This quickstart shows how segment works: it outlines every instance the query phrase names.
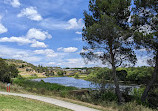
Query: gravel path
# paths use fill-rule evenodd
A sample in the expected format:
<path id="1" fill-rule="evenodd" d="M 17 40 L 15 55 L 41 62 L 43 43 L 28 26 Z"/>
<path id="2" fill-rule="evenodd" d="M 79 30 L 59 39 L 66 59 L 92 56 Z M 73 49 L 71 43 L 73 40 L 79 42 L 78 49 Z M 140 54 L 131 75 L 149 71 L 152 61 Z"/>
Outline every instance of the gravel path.
<path id="1" fill-rule="evenodd" d="M 68 102 L 67 102 L 60 100 L 47 97 L 38 96 L 34 95 L 24 94 L 13 93 L 3 92 L 0 91 L 0 94 L 7 95 L 18 96 L 28 98 L 37 100 L 52 104 L 63 107 L 69 109 L 76 111 L 100 111 L 95 109 L 94 109 L 79 105 Z"/>

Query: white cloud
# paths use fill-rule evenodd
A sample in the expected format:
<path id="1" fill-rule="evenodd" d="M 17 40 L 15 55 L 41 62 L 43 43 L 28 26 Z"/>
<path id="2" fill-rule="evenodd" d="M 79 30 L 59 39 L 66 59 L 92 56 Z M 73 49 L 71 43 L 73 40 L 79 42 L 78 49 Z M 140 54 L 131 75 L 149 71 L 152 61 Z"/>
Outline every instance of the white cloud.
<path id="1" fill-rule="evenodd" d="M 61 47 L 56 50 L 58 51 L 62 51 L 68 53 L 75 52 L 79 49 L 75 47 L 71 47 L 65 48 Z"/>
<path id="2" fill-rule="evenodd" d="M 0 22 L 0 34 L 4 33 L 8 31 L 7 28 L 5 28 Z"/>
<path id="3" fill-rule="evenodd" d="M 6 58 L 14 59 L 18 59 L 33 63 L 33 62 L 37 62 L 41 61 L 41 58 L 37 56 L 34 56 L 32 51 L 28 50 L 24 50 L 20 49 L 12 48 L 0 45 L 0 50 L 1 48 L 0 55 L 1 57 Z"/>
<path id="4" fill-rule="evenodd" d="M 51 30 L 62 29 L 70 30 L 71 29 L 82 29 L 84 27 L 84 23 L 82 19 L 77 20 L 77 18 L 73 18 L 67 21 L 64 21 L 53 19 L 48 18 L 48 19 L 41 20 L 43 21 L 40 23 L 41 26 Z"/>
<path id="5" fill-rule="evenodd" d="M 21 5 L 19 1 L 20 0 L 12 0 L 11 3 L 12 6 L 15 7 L 15 8 L 20 6 Z"/>
<path id="6" fill-rule="evenodd" d="M 32 41 L 34 42 L 30 45 L 30 47 L 41 48 L 39 47 L 43 48 L 46 48 L 47 46 L 44 42 L 40 42 L 35 40 L 36 41 Z"/>
<path id="7" fill-rule="evenodd" d="M 81 35 L 83 33 L 78 31 L 74 33 Z"/>
<path id="8" fill-rule="evenodd" d="M 44 50 L 35 50 L 34 52 L 35 54 L 39 54 L 46 55 L 48 57 L 57 57 L 59 55 L 56 53 L 51 49 L 46 49 Z"/>
<path id="9" fill-rule="evenodd" d="M 30 7 L 26 8 L 20 11 L 22 12 L 18 14 L 17 17 L 21 17 L 25 16 L 30 19 L 36 21 L 41 21 L 43 18 L 42 17 L 37 11 L 35 7 Z"/>
<path id="10" fill-rule="evenodd" d="M 147 60 L 150 59 L 152 59 L 148 56 L 142 55 L 144 56 L 140 55 L 137 55 L 137 60 L 138 60 L 136 64 L 136 66 L 150 66 L 147 64 Z"/>
<path id="11" fill-rule="evenodd" d="M 54 62 L 49 62 L 48 65 L 56 65 L 56 63 Z"/>
<path id="12" fill-rule="evenodd" d="M 0 38 L 0 42 L 15 42 L 21 45 L 27 44 L 31 44 L 30 47 L 33 47 L 40 48 L 38 47 L 45 48 L 48 46 L 43 42 L 40 42 L 35 40 L 31 40 L 24 37 L 13 37 L 7 38 L 9 37 L 2 37 L 4 38 Z"/>
<path id="13" fill-rule="evenodd" d="M 68 63 L 71 64 L 81 63 L 81 60 L 79 59 L 67 59 Z"/>
<path id="14" fill-rule="evenodd" d="M 31 29 L 30 29 L 27 33 L 26 37 L 30 39 L 35 38 L 35 39 L 44 40 L 47 38 L 49 38 L 49 39 L 53 37 L 49 34 L 49 33 L 45 31 L 41 31 L 40 29 L 33 28 Z"/>
<path id="15" fill-rule="evenodd" d="M 56 50 L 58 51 L 62 51 L 63 49 L 63 47 L 61 47 Z"/>
<path id="16" fill-rule="evenodd" d="M 7 38 L 9 37 L 2 37 L 4 38 L 0 38 L 0 42 L 16 42 L 22 44 L 27 44 L 32 43 L 32 41 L 26 38 L 22 37 L 13 37 Z"/>
<path id="17" fill-rule="evenodd" d="M 88 64 L 86 64 L 82 58 L 69 58 L 71 59 L 67 59 L 61 62 L 55 62 L 59 64 L 56 65 L 64 67 L 74 67 L 72 68 L 77 67 L 90 67 L 88 66 L 92 67 L 96 66 L 105 67 L 105 65 L 102 65 L 102 64 L 98 59 L 97 63 L 92 62 L 88 62 Z"/>
<path id="18" fill-rule="evenodd" d="M 78 38 L 74 38 L 73 40 L 78 41 L 82 41 L 82 37 L 76 37 Z"/>
<path id="19" fill-rule="evenodd" d="M 84 27 L 84 24 L 82 19 L 77 20 L 76 18 L 73 18 L 68 21 L 69 26 L 65 28 L 68 29 L 80 29 Z"/>
<path id="20" fill-rule="evenodd" d="M 2 16 L 0 14 L 0 34 L 4 33 L 8 31 L 8 29 L 4 26 L 3 25 L 1 22 Z"/>
<path id="21" fill-rule="evenodd" d="M 102 55 L 105 53 L 103 52 L 96 52 L 93 54 Z"/>
<path id="22" fill-rule="evenodd" d="M 35 39 L 44 40 L 47 38 L 49 38 L 49 39 L 53 37 L 47 32 L 46 31 L 42 31 L 39 29 L 31 28 L 33 29 L 31 29 L 27 32 L 26 36 L 20 37 L 9 37 L 11 38 L 7 37 L 2 37 L 0 38 L 0 42 L 15 42 L 21 45 L 27 44 L 31 44 L 30 47 L 33 47 L 40 48 L 38 47 L 45 48 L 48 46 L 43 42 L 38 41 Z"/>
<path id="23" fill-rule="evenodd" d="M 12 7 L 16 8 L 20 7 L 21 4 L 20 4 L 19 0 L 4 0 L 4 3 L 12 5 Z"/>
<path id="24" fill-rule="evenodd" d="M 76 59 L 73 58 L 71 59 L 67 59 L 62 61 L 58 61 L 56 62 L 57 64 L 55 65 L 62 67 L 74 67 L 72 68 L 77 67 L 85 67 L 86 65 L 83 60 L 84 59 L 78 58 L 74 58 Z"/>

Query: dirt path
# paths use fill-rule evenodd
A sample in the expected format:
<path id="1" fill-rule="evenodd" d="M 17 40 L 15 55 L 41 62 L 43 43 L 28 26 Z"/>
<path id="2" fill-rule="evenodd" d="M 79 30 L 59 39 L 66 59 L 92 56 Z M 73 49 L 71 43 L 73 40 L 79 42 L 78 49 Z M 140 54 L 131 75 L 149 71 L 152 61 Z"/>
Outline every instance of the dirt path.
<path id="1" fill-rule="evenodd" d="M 100 111 L 95 109 L 94 109 L 79 105 L 68 102 L 67 102 L 60 100 L 47 97 L 38 96 L 34 95 L 24 94 L 13 93 L 3 92 L 0 91 L 0 94 L 7 95 L 18 96 L 28 98 L 37 100 L 52 104 L 63 107 L 69 109 L 76 111 Z"/>

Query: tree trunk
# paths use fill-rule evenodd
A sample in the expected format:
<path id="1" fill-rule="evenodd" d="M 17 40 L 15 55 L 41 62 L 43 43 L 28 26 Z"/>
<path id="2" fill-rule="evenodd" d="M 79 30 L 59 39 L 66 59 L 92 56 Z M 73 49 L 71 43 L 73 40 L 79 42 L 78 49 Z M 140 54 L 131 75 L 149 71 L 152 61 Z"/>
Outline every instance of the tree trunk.
<path id="1" fill-rule="evenodd" d="M 116 70 L 114 58 L 114 55 L 112 51 L 112 45 L 110 48 L 110 52 L 112 64 L 112 71 L 114 79 L 115 88 L 115 92 L 117 96 L 118 100 L 118 103 L 121 104 L 123 102 L 122 95 L 120 91 L 118 80 L 116 74 Z"/>
<path id="2" fill-rule="evenodd" d="M 152 75 L 152 79 L 151 80 L 146 87 L 146 88 L 143 93 L 141 97 L 141 101 L 144 102 L 145 102 L 148 95 L 148 93 L 150 90 L 155 81 L 156 81 L 158 72 L 158 52 L 157 50 L 156 57 L 156 65 L 155 63 L 154 73 Z"/>

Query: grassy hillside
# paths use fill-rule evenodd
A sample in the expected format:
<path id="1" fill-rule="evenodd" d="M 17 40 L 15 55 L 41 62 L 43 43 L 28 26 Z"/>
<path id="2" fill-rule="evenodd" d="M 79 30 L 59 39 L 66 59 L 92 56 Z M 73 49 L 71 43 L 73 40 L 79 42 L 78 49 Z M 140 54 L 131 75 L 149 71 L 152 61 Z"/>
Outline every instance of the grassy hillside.
<path id="1" fill-rule="evenodd" d="M 23 98 L 19 97 L 9 96 L 0 95 L 0 111 L 33 111 L 31 110 L 36 111 L 72 111 L 64 108 L 60 108 L 62 107 L 57 106 L 42 102 L 30 99 Z"/>
<path id="2" fill-rule="evenodd" d="M 23 77 L 27 78 L 28 77 L 42 77 L 57 76 L 71 76 L 75 77 L 75 75 L 79 75 L 78 78 L 84 78 L 88 76 L 86 75 L 90 73 L 88 70 L 87 72 L 88 68 L 85 72 L 85 69 L 79 68 L 63 69 L 59 67 L 45 67 L 40 65 L 36 66 L 30 63 L 28 63 L 22 60 L 10 59 L 5 59 L 5 62 L 10 65 L 11 64 L 15 64 L 18 70 L 20 75 Z"/>
<path id="3" fill-rule="evenodd" d="M 33 65 L 33 64 L 25 62 L 25 61 L 13 59 L 5 59 L 5 61 L 9 64 L 15 64 L 18 70 L 20 75 L 23 77 L 36 77 L 34 76 L 41 77 L 47 77 L 43 74 L 45 73 L 39 73 L 36 71 L 34 70 L 38 67 Z"/>

